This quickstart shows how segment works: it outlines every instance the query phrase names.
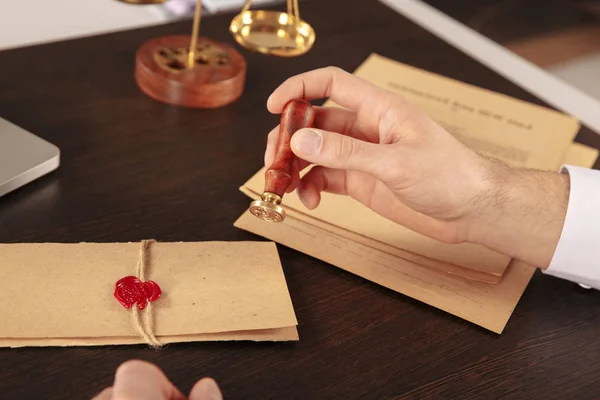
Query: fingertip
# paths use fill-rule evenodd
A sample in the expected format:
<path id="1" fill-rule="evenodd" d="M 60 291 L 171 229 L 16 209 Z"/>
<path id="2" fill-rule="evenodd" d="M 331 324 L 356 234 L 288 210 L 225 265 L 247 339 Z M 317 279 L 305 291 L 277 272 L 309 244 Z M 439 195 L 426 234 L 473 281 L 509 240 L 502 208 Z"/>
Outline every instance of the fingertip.
<path id="1" fill-rule="evenodd" d="M 116 377 L 126 376 L 133 372 L 144 371 L 148 371 L 162 373 L 159 368 L 155 365 L 146 361 L 137 359 L 132 359 L 124 362 L 120 364 L 115 373 Z"/>
<path id="2" fill-rule="evenodd" d="M 283 107 L 278 100 L 278 96 L 279 88 L 272 92 L 271 95 L 268 97 L 267 102 L 267 109 L 270 113 L 274 114 L 278 114 L 282 112 Z"/>
<path id="3" fill-rule="evenodd" d="M 272 98 L 274 93 L 272 93 L 268 98 L 266 104 L 267 110 L 272 113 L 274 113 L 273 107 L 273 103 Z"/>
<path id="4" fill-rule="evenodd" d="M 319 154 L 323 145 L 325 131 L 314 128 L 301 128 L 293 134 L 290 140 L 290 148 L 295 155 L 300 158 L 306 159 L 310 161 L 315 161 L 314 157 Z"/>
<path id="5" fill-rule="evenodd" d="M 292 193 L 298 186 L 298 184 L 297 186 L 294 182 L 286 189 L 286 193 Z"/>
<path id="6" fill-rule="evenodd" d="M 320 201 L 320 194 L 318 190 L 310 183 L 304 182 L 306 181 L 301 181 L 298 187 L 298 195 L 301 201 L 305 207 L 311 210 L 315 209 L 318 205 Z"/>
<path id="7" fill-rule="evenodd" d="M 264 156 L 264 164 L 267 169 L 271 164 L 272 162 L 272 158 L 271 151 L 270 153 L 268 146 Z"/>
<path id="8" fill-rule="evenodd" d="M 92 400 L 109 400 L 112 398 L 113 388 L 111 387 L 107 387 L 94 397 L 93 396 Z"/>
<path id="9" fill-rule="evenodd" d="M 280 114 L 287 103 L 287 102 L 296 97 L 293 93 L 294 82 L 296 81 L 297 77 L 290 77 L 280 84 L 271 94 L 267 100 L 267 108 L 271 113 L 276 114 Z"/>
<path id="10" fill-rule="evenodd" d="M 190 400 L 222 400 L 223 398 L 222 393 L 218 385 L 215 380 L 209 377 L 205 377 L 198 381 L 194 386 L 191 391 L 190 396 Z"/>
<path id="11" fill-rule="evenodd" d="M 301 202 L 306 208 L 310 209 L 310 208 L 307 202 L 307 195 L 306 190 L 304 187 L 300 186 L 298 188 L 298 196 L 301 201 Z"/>
<path id="12" fill-rule="evenodd" d="M 142 360 L 132 359 L 123 363 L 117 368 L 113 388 L 113 396 L 117 398 L 133 398 L 137 396 L 141 398 L 150 398 L 153 396 L 159 395 L 173 399 L 183 399 L 185 398 L 181 393 L 170 381 L 161 369 L 155 364 Z"/>
<path id="13" fill-rule="evenodd" d="M 267 168 L 272 164 L 275 154 L 275 148 L 278 136 L 279 125 L 272 129 L 267 136 L 267 140 L 264 157 L 264 163 Z"/>

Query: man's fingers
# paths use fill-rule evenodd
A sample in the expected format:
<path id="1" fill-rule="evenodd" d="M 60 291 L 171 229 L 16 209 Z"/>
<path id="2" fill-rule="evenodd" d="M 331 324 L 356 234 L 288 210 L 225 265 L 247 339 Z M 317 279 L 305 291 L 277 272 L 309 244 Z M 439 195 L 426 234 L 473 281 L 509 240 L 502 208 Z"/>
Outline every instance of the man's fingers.
<path id="1" fill-rule="evenodd" d="M 148 362 L 137 360 L 131 360 L 122 364 L 117 370 L 113 387 L 106 388 L 93 399 L 95 400 L 185 400 L 186 398 L 168 379 L 158 367 Z M 189 400 L 222 400 L 223 397 L 219 388 L 215 381 L 210 378 L 202 378 L 192 389 Z"/>
<path id="2" fill-rule="evenodd" d="M 335 132 L 362 140 L 375 143 L 379 143 L 379 132 L 376 126 L 368 126 L 359 121 L 357 113 L 351 110 L 335 107 L 321 107 L 315 106 L 315 128 Z"/>
<path id="3" fill-rule="evenodd" d="M 191 391 L 190 395 L 189 400 L 222 400 L 223 398 L 221 391 L 216 382 L 211 378 L 203 378 L 195 384 Z"/>
<path id="4" fill-rule="evenodd" d="M 370 135 L 366 133 L 369 130 L 361 131 L 355 113 L 347 109 L 316 107 L 315 126 L 323 130 L 337 132 L 345 136 L 361 140 L 378 142 L 377 131 L 370 131 Z M 264 156 L 264 163 L 267 168 L 271 166 L 274 161 L 277 150 L 277 144 L 279 137 L 279 126 L 276 126 L 268 135 L 266 148 Z M 293 175 L 293 180 L 287 192 L 290 192 L 296 189 L 299 182 L 299 174 L 312 163 L 311 161 L 297 156 L 294 161 L 292 177 Z"/>
<path id="5" fill-rule="evenodd" d="M 292 136 L 291 147 L 296 156 L 310 163 L 336 169 L 365 172 L 383 180 L 387 179 L 392 167 L 396 163 L 398 155 L 392 152 L 389 146 L 367 142 L 350 137 L 327 131 L 312 128 L 299 130 Z"/>
<path id="6" fill-rule="evenodd" d="M 343 170 L 337 170 L 316 166 L 304 175 L 299 184 L 298 189 L 298 195 L 303 204 L 309 209 L 314 209 L 319 205 L 321 198 L 321 192 L 328 192 L 336 194 L 344 195 L 348 194 L 346 183 L 347 172 Z"/>
<path id="7" fill-rule="evenodd" d="M 267 146 L 264 157 L 264 161 L 265 167 L 269 168 L 274 161 L 276 152 L 277 142 L 279 135 L 279 126 L 277 126 L 269 133 L 267 141 Z M 295 190 L 299 182 L 300 178 L 300 172 L 309 165 L 307 161 L 295 158 L 293 162 L 292 171 L 292 181 L 286 192 L 289 193 Z"/>
<path id="8" fill-rule="evenodd" d="M 93 400 L 111 400 L 113 399 L 112 395 L 113 389 L 112 387 L 108 387 L 106 388 L 92 399 Z"/>
<path id="9" fill-rule="evenodd" d="M 118 368 L 116 373 L 111 400 L 185 400 L 185 396 L 173 385 L 158 367 L 148 362 L 137 360 L 132 360 L 124 363 Z"/>
<path id="10" fill-rule="evenodd" d="M 267 143 L 265 152 L 264 157 L 264 163 L 266 167 L 269 167 L 273 162 L 275 155 L 276 151 L 276 147 L 279 135 L 280 126 L 278 125 L 270 131 L 267 137 Z"/>
<path id="11" fill-rule="evenodd" d="M 315 107 L 315 128 L 335 132 L 362 140 L 377 143 L 379 139 L 377 130 L 362 129 L 357 120 L 356 112 L 344 109 L 329 107 Z M 279 136 L 279 132 L 280 126 L 278 125 L 268 133 L 266 149 L 264 156 L 264 164 L 268 167 L 272 164 L 276 151 L 276 147 Z M 308 166 L 307 162 L 301 162 L 298 166 L 301 171 Z"/>
<path id="12" fill-rule="evenodd" d="M 288 79 L 273 92 L 267 102 L 267 109 L 273 113 L 280 113 L 285 105 L 291 100 L 300 99 L 312 100 L 316 99 L 329 98 L 339 105 L 356 113 L 361 125 L 361 130 L 377 133 L 382 125 L 389 130 L 391 125 L 396 125 L 405 120 L 412 114 L 410 105 L 403 101 L 401 97 L 383 89 L 341 69 L 334 67 L 327 67 L 300 74 Z"/>
<path id="13" fill-rule="evenodd" d="M 291 77 L 284 82 L 272 93 L 267 102 L 267 109 L 273 113 L 280 113 L 287 102 L 294 99 L 302 99 L 309 100 L 329 98 L 336 103 L 351 110 L 358 111 L 363 107 L 377 106 L 375 99 L 387 95 L 385 91 L 376 86 L 337 67 L 327 67 L 314 70 Z"/>
<path id="14" fill-rule="evenodd" d="M 272 130 L 268 133 L 267 144 L 264 156 L 264 164 L 268 169 L 274 161 L 277 150 L 277 144 L 279 136 L 279 125 Z M 306 161 L 300 160 L 299 159 L 296 166 L 299 172 L 309 165 Z"/>

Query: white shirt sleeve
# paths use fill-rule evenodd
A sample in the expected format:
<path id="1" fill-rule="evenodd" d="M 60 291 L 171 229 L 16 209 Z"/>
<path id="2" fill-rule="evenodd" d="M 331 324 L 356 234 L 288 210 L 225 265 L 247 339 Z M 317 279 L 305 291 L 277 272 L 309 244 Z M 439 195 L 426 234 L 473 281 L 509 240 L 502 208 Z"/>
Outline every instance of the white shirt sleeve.
<path id="1" fill-rule="evenodd" d="M 550 275 L 597 289 L 600 289 L 600 171 L 576 166 L 564 165 L 559 172 L 570 174 L 570 191 L 565 222 L 558 244 L 550 264 L 544 273 Z"/>

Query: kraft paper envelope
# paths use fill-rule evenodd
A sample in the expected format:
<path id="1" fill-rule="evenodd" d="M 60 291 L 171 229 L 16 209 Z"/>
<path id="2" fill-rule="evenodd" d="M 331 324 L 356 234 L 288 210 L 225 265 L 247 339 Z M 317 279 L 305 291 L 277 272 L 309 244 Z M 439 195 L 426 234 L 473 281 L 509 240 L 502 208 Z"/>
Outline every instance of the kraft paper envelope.
<path id="1" fill-rule="evenodd" d="M 580 123 L 574 118 L 550 109 L 532 104 L 406 65 L 373 53 L 353 74 L 384 89 L 398 94 L 419 107 L 466 145 L 483 154 L 503 160 L 512 165 L 547 170 L 556 170 L 560 165 L 568 149 L 580 127 Z M 489 282 L 499 282 L 509 262 L 509 258 L 478 246 L 465 244 L 451 245 L 438 242 L 387 220 L 350 198 L 327 193 L 323 194 L 320 206 L 315 210 L 308 210 L 301 203 L 296 193 L 291 193 L 284 200 L 284 206 L 292 211 L 296 218 L 337 234 L 400 257 L 407 257 L 424 265 L 468 278 Z M 264 167 L 239 188 L 248 196 L 258 199 L 264 186 Z M 324 106 L 340 107 L 335 103 L 328 100 Z"/>
<path id="2" fill-rule="evenodd" d="M 296 192 L 285 194 L 283 204 L 287 213 L 295 218 L 332 233 L 402 258 L 412 260 L 426 266 L 462 276 L 491 283 L 498 282 L 508 263 L 509 258 L 477 245 L 465 244 L 445 244 L 416 233 L 381 216 L 350 197 L 322 192 L 320 205 L 314 210 L 305 209 Z M 259 199 L 264 187 L 264 167 L 241 187 L 240 191 L 253 199 Z"/>
<path id="3" fill-rule="evenodd" d="M 317 219 L 308 219 L 302 213 L 290 208 L 286 208 L 286 214 L 298 220 L 304 221 L 326 232 L 348 239 L 348 240 L 361 243 L 367 246 L 421 265 L 447 273 L 478 281 L 490 283 L 496 283 L 500 281 L 502 275 L 494 275 L 490 273 L 484 272 L 485 268 L 481 268 L 480 270 L 468 268 L 430 258 L 376 241 L 357 233 L 336 227 Z M 246 187 L 240 187 L 241 192 L 253 199 L 261 197 Z M 398 228 L 391 223 L 392 229 Z M 389 221 L 386 219 L 384 224 L 388 225 Z M 493 255 L 497 253 L 489 252 Z M 377 218 L 382 218 L 378 215 Z"/>
<path id="4" fill-rule="evenodd" d="M 503 331 L 519 300 L 534 273 L 536 268 L 520 261 L 511 261 L 499 283 L 493 284 L 466 279 L 428 268 L 409 260 L 394 256 L 388 253 L 332 233 L 293 216 L 287 218 L 285 223 L 272 224 L 262 221 L 246 212 L 235 222 L 235 226 L 277 242 L 333 265 L 390 289 L 418 300 L 499 334 Z M 598 151 L 579 144 L 575 143 L 570 147 L 564 163 L 588 167 L 593 166 L 598 156 Z"/>
<path id="5" fill-rule="evenodd" d="M 178 342 L 232 340 L 271 341 L 298 341 L 297 322 L 275 244 L 271 242 L 155 242 L 148 249 L 148 264 L 144 279 L 156 282 L 162 291 L 161 298 L 151 303 L 153 333 L 162 344 Z M 0 244 L 0 316 L 0 347 L 130 344 L 145 343 L 134 322 L 132 309 L 126 309 L 114 298 L 115 283 L 123 277 L 136 274 L 136 265 L 139 259 L 140 243 L 35 243 L 31 244 Z"/>

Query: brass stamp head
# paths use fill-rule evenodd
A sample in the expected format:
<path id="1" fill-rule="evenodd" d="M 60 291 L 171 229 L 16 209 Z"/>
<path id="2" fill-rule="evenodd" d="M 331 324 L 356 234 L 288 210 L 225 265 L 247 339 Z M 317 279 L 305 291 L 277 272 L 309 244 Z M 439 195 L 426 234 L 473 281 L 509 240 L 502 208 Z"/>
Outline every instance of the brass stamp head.
<path id="1" fill-rule="evenodd" d="M 269 222 L 282 222 L 285 218 L 285 210 L 280 206 L 281 202 L 281 197 L 273 193 L 263 193 L 260 200 L 253 201 L 249 208 L 250 213 L 263 220 Z"/>

